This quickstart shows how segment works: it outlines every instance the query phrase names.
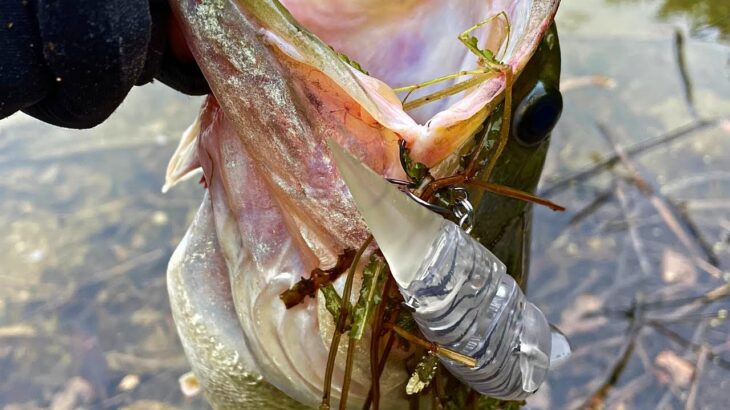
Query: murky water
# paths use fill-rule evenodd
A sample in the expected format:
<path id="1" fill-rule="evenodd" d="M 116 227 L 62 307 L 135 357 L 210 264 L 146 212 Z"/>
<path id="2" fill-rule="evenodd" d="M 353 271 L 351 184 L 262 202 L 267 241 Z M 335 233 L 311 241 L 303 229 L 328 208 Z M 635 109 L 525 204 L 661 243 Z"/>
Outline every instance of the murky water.
<path id="1" fill-rule="evenodd" d="M 83 132 L 57 129 L 17 115 L 0 123 L 0 224 L 4 230 L 0 240 L 0 311 L 0 409 L 72 409 L 92 396 L 90 408 L 119 408 L 137 401 L 137 408 L 153 408 L 152 402 L 182 408 L 203 408 L 202 400 L 186 401 L 179 390 L 177 378 L 188 370 L 170 315 L 165 282 L 165 266 L 200 199 L 201 189 L 191 184 L 164 196 L 160 193 L 165 165 L 175 146 L 178 136 L 196 112 L 200 100 L 181 96 L 160 85 L 136 89 L 110 121 L 92 130 Z"/>
<path id="2" fill-rule="evenodd" d="M 535 210 L 530 296 L 572 339 L 575 355 L 528 404 L 532 408 L 724 408 L 730 393 L 730 327 L 725 320 L 730 269 L 730 46 L 730 7 L 726 0 L 691 1 L 564 0 L 558 19 L 563 53 L 564 114 L 554 137 L 540 190 L 552 199 L 570 207 L 564 214 Z M 202 399 L 185 399 L 178 386 L 178 377 L 188 370 L 169 313 L 164 274 L 166 262 L 200 201 L 203 190 L 192 181 L 163 196 L 160 192 L 164 168 L 180 133 L 195 116 L 200 99 L 181 96 L 159 85 L 137 88 L 108 123 L 86 132 L 56 129 L 18 115 L 0 123 L 0 269 L 0 409 L 52 409 L 91 408 L 207 408 Z M 580 172 L 635 146 L 688 128 L 694 130 L 581 177 Z"/>
<path id="3" fill-rule="evenodd" d="M 570 207 L 563 215 L 536 209 L 529 294 L 570 337 L 576 351 L 567 366 L 553 373 L 548 384 L 531 402 L 533 408 L 725 408 L 730 384 L 730 328 L 726 322 L 730 260 L 730 48 L 720 43 L 728 26 L 708 27 L 719 12 L 728 13 L 728 2 L 681 2 L 669 0 L 665 2 L 597 1 L 566 2 L 559 17 L 563 53 L 564 115 L 554 135 L 540 190 L 551 199 Z M 576 177 L 580 172 L 638 144 L 675 134 L 680 136 L 599 171 L 584 178 Z M 693 9 L 698 14 L 686 17 L 681 12 Z M 696 128 L 695 132 L 676 132 Z"/>

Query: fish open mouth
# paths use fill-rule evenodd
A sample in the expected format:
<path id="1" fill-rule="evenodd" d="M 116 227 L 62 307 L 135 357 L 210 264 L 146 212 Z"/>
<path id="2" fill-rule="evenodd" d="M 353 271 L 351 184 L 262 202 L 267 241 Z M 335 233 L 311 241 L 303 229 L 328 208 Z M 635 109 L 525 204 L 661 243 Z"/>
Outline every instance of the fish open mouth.
<path id="1" fill-rule="evenodd" d="M 509 102 L 512 82 L 521 73 L 553 20 L 558 0 L 471 1 L 410 0 L 397 2 L 380 0 L 282 0 L 178 0 L 171 3 L 194 55 L 213 91 L 196 121 L 185 134 L 167 169 L 166 189 L 200 168 L 208 191 L 197 217 L 172 258 L 168 274 L 173 313 L 187 356 L 214 403 L 287 408 L 266 393 L 259 376 L 298 402 L 313 406 L 320 402 L 326 384 L 329 344 L 336 326 L 319 293 L 287 308 L 279 296 L 317 271 L 323 272 L 336 267 L 345 253 L 361 247 L 370 234 L 332 160 L 327 141 L 334 140 L 382 176 L 403 180 L 413 177 L 403 166 L 404 148 L 410 162 L 430 169 L 433 179 L 459 173 L 460 162 L 452 160 L 463 145 L 472 140 L 503 99 Z M 361 406 L 371 388 L 367 343 L 360 342 L 347 388 L 350 406 Z M 393 358 L 382 375 L 382 407 L 404 406 L 406 375 L 401 356 Z M 331 371 L 333 400 L 341 398 L 346 364 L 342 356 Z M 361 275 L 373 247 L 354 269 Z M 338 350 L 347 351 L 346 342 Z"/>

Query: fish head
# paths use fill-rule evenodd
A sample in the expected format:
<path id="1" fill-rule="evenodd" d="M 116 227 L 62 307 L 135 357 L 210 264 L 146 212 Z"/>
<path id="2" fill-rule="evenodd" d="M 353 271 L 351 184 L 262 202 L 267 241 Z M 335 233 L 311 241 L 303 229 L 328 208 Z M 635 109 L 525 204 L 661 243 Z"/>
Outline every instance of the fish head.
<path id="1" fill-rule="evenodd" d="M 531 92 L 526 67 L 553 23 L 558 0 L 517 0 L 448 2 L 432 0 L 387 1 L 213 0 L 175 0 L 170 3 L 193 53 L 212 90 L 194 124 L 186 132 L 167 170 L 166 189 L 201 169 L 207 193 L 196 218 L 171 261 L 168 271 L 170 297 L 176 324 L 191 365 L 214 403 L 276 407 L 281 394 L 265 393 L 262 384 L 283 391 L 291 400 L 311 406 L 320 402 L 334 323 L 318 293 L 287 309 L 278 296 L 314 273 L 335 268 L 343 254 L 360 247 L 370 234 L 334 162 L 327 141 L 333 140 L 382 177 L 405 179 L 400 146 L 404 145 L 412 162 L 424 164 L 435 177 L 451 176 L 464 166 L 462 157 L 482 131 L 499 123 L 495 116 L 504 97 L 509 71 L 514 78 L 515 101 Z M 367 335 L 358 345 L 349 395 L 352 407 L 363 404 L 371 385 Z M 404 388 L 407 376 L 398 357 L 386 365 L 381 390 L 383 408 L 405 404 Z M 532 171 L 514 178 L 536 184 L 545 143 L 521 144 L 511 139 L 506 150 L 516 149 Z M 502 71 L 487 70 L 483 60 L 458 40 L 458 35 L 491 17 L 495 17 L 471 33 L 479 50 L 491 50 Z M 416 107 L 408 104 L 478 76 L 467 89 Z M 341 395 L 345 351 L 334 365 L 333 402 Z M 443 77 L 450 77 L 426 88 L 397 92 L 404 87 Z M 480 74 L 449 76 L 457 72 L 483 70 Z M 493 240 L 491 232 L 479 240 Z"/>

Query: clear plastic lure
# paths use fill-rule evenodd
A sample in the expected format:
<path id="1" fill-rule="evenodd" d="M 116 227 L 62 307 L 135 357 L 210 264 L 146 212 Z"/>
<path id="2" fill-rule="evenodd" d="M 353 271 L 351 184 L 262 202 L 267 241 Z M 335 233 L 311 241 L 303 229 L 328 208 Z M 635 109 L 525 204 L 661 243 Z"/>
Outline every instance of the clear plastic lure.
<path id="1" fill-rule="evenodd" d="M 487 249 L 453 223 L 417 204 L 336 144 L 330 144 L 336 164 L 366 222 L 385 257 L 407 305 L 413 309 L 413 315 L 423 335 L 430 341 L 476 359 L 477 365 L 473 368 L 441 357 L 442 364 L 456 377 L 480 393 L 500 399 L 511 400 L 523 399 L 537 390 L 547 377 L 548 370 L 566 359 L 570 354 L 569 342 L 560 332 L 551 328 L 542 312 L 526 298 L 501 261 Z"/>

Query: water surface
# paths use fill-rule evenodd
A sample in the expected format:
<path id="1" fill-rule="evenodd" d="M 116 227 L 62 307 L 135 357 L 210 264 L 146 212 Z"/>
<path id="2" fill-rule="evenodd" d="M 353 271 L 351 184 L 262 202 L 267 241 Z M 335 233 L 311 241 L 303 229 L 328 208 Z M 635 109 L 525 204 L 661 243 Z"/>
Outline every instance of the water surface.
<path id="1" fill-rule="evenodd" d="M 540 190 L 570 209 L 562 215 L 539 209 L 535 212 L 529 296 L 571 337 L 576 354 L 527 405 L 536 409 L 579 408 L 723 408 L 730 397 L 730 341 L 725 294 L 730 272 L 730 49 L 726 42 L 730 31 L 727 1 L 564 0 L 558 18 L 563 54 L 564 114 L 554 136 Z M 53 128 L 20 115 L 0 121 L 0 224 L 3 228 L 0 250 L 0 409 L 140 408 L 207 408 L 202 399 L 185 399 L 178 386 L 178 377 L 188 370 L 169 312 L 164 275 L 166 263 L 202 198 L 202 189 L 193 180 L 164 195 L 160 193 L 165 165 L 182 130 L 192 121 L 201 99 L 181 96 L 158 84 L 136 89 L 106 124 L 86 132 Z M 635 145 L 700 122 L 708 123 L 691 132 L 580 179 L 575 174 Z"/>

